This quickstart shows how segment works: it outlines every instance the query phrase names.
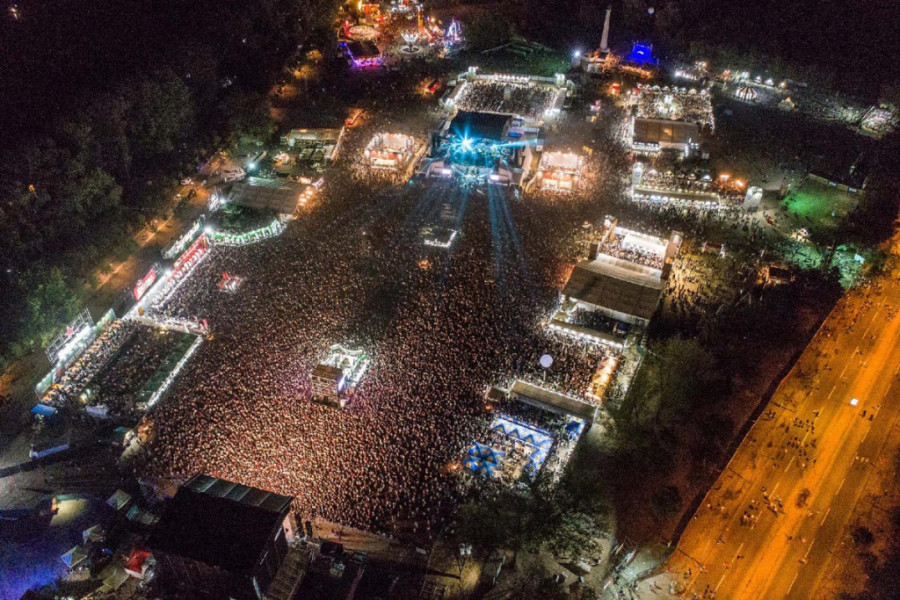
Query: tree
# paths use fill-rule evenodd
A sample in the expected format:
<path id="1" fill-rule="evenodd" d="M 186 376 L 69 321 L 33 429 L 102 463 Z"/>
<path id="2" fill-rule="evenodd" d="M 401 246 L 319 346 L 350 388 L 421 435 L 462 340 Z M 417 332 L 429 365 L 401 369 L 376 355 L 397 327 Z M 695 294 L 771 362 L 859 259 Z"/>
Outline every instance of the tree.
<path id="1" fill-rule="evenodd" d="M 271 137 L 275 130 L 275 124 L 270 115 L 271 103 L 266 95 L 256 92 L 250 92 L 238 91 L 229 98 L 227 106 L 229 132 L 235 142 L 265 142 Z"/>
<path id="2" fill-rule="evenodd" d="M 874 543 L 875 539 L 874 535 L 871 530 L 863 526 L 856 526 L 851 529 L 851 537 L 856 545 L 865 548 L 869 547 Z"/>
<path id="3" fill-rule="evenodd" d="M 80 307 L 80 302 L 76 293 L 68 286 L 60 268 L 37 266 L 26 271 L 19 280 L 19 287 L 25 301 L 25 311 L 20 332 L 20 347 L 29 349 L 49 343 L 53 335 L 76 315 Z"/>
<path id="4" fill-rule="evenodd" d="M 660 489 L 651 496 L 651 509 L 658 518 L 662 520 L 667 520 L 672 518 L 678 514 L 681 509 L 683 502 L 678 487 L 673 485 L 669 485 Z"/>
<path id="5" fill-rule="evenodd" d="M 454 519 L 454 534 L 460 541 L 469 542 L 486 549 L 505 547 L 515 551 L 526 550 L 535 550 L 550 537 L 554 529 L 560 521 L 560 513 L 556 504 L 540 494 L 520 493 L 513 490 L 504 489 L 498 494 L 490 498 L 470 501 L 460 507 Z"/>
<path id="6" fill-rule="evenodd" d="M 469 49 L 475 51 L 482 51 L 502 45 L 510 41 L 512 30 L 509 21 L 494 13 L 491 13 L 466 25 L 465 32 L 466 43 Z"/>
<path id="7" fill-rule="evenodd" d="M 603 524 L 587 514 L 575 512 L 567 512 L 562 515 L 561 522 L 554 530 L 548 541 L 548 547 L 555 556 L 568 558 L 576 560 L 585 555 L 597 554 L 601 550 L 600 541 L 604 531 Z"/>
<path id="8" fill-rule="evenodd" d="M 153 74 L 150 78 L 142 79 L 125 86 L 121 92 L 127 104 L 128 134 L 133 154 L 147 161 L 161 155 L 173 153 L 179 142 L 188 137 L 193 131 L 194 106 L 190 92 L 179 77 L 170 71 L 165 70 Z"/>

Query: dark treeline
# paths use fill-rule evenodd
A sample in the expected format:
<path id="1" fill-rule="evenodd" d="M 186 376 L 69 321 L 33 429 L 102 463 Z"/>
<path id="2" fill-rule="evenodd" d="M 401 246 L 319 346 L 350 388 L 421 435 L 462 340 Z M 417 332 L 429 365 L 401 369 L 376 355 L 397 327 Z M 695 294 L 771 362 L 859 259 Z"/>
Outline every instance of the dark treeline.
<path id="1" fill-rule="evenodd" d="M 633 39 L 651 40 L 659 55 L 673 56 L 693 54 L 711 59 L 718 57 L 746 68 L 768 68 L 773 75 L 832 86 L 842 92 L 874 99 L 886 86 L 900 81 L 900 38 L 895 34 L 900 18 L 900 4 L 886 0 L 850 0 L 846 2 L 823 2 L 819 0 L 760 0 L 753 2 L 732 0 L 509 0 L 515 6 L 525 6 L 518 11 L 522 33 L 562 47 L 595 48 L 599 43 L 606 6 L 612 3 L 613 11 L 610 41 L 614 48 L 627 50 Z"/>
<path id="2" fill-rule="evenodd" d="M 77 297 L 103 259 L 126 256 L 134 248 L 129 234 L 161 210 L 178 176 L 194 172 L 201 158 L 245 128 L 258 128 L 259 107 L 265 105 L 265 93 L 297 43 L 324 40 L 338 4 L 332 0 L 253 0 L 245 2 L 177 1 L 150 3 L 127 0 L 111 3 L 96 0 L 33 2 L 19 2 L 21 21 L 4 20 L 0 25 L 0 132 L 0 289 L 0 357 L 19 356 L 45 340 L 79 305 Z"/>

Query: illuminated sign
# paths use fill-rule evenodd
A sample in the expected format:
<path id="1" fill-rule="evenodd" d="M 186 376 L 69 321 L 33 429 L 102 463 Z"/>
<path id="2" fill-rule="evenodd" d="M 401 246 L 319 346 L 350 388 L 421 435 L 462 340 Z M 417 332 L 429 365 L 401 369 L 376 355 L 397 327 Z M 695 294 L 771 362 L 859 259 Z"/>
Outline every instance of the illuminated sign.
<path id="1" fill-rule="evenodd" d="M 171 259 L 181 253 L 200 231 L 202 218 L 194 223 L 192 227 L 183 235 L 168 249 L 162 254 L 166 258 Z"/>
<path id="2" fill-rule="evenodd" d="M 133 294 L 136 301 L 139 301 L 145 294 L 157 279 L 157 272 L 155 268 L 151 268 L 149 272 L 140 280 L 136 284 L 133 289 Z"/>

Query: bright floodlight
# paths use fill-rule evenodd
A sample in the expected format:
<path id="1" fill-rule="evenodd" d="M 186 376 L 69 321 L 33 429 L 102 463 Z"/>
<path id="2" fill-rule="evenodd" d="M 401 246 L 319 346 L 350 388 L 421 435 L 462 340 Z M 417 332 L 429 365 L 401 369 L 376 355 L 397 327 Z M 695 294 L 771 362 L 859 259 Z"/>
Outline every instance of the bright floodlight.
<path id="1" fill-rule="evenodd" d="M 581 55 L 581 51 L 580 50 L 576 50 L 573 54 L 574 58 L 578 59 Z"/>
<path id="2" fill-rule="evenodd" d="M 462 146 L 466 149 L 472 149 L 473 145 L 473 140 L 469 138 L 465 137 L 464 137 L 462 141 Z"/>

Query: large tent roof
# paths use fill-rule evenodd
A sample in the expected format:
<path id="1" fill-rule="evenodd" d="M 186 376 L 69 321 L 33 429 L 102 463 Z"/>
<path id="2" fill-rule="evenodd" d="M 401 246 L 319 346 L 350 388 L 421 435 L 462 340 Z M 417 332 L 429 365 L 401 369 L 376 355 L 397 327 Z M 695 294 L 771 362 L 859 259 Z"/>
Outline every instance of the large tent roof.
<path id="1" fill-rule="evenodd" d="M 372 40 L 354 40 L 347 43 L 347 47 L 354 59 L 364 59 L 375 58 L 381 55 L 381 53 L 377 45 Z"/>
<path id="2" fill-rule="evenodd" d="M 510 115 L 480 112 L 459 111 L 450 123 L 450 132 L 459 137 L 477 140 L 502 141 L 505 127 L 511 119 Z"/>
<path id="3" fill-rule="evenodd" d="M 111 497 L 107 499 L 106 504 L 117 510 L 121 509 L 130 502 L 131 496 L 127 493 L 121 489 L 117 489 L 115 493 Z"/>
<path id="4" fill-rule="evenodd" d="M 596 413 L 595 407 L 574 398 L 517 379 L 510 389 L 511 394 L 515 396 L 521 402 L 558 414 L 575 415 L 593 423 Z"/>
<path id="5" fill-rule="evenodd" d="M 691 142 L 699 143 L 699 129 L 695 123 L 660 119 L 636 118 L 634 122 L 634 130 L 633 141 L 639 143 L 660 143 L 683 144 Z"/>
<path id="6" fill-rule="evenodd" d="M 260 179 L 253 176 L 244 181 L 235 183 L 228 195 L 227 203 L 260 210 L 271 210 L 283 214 L 294 214 L 305 186 L 291 181 Z"/>
<path id="7" fill-rule="evenodd" d="M 198 475 L 181 487 L 169 503 L 163 516 L 150 539 L 151 549 L 173 554 L 215 566 L 234 574 L 252 574 L 268 542 L 289 509 L 292 498 L 205 475 Z"/>
<path id="8" fill-rule="evenodd" d="M 87 559 L 87 554 L 81 546 L 75 546 L 60 557 L 61 560 L 65 563 L 68 568 L 72 569 L 76 567 Z"/>
<path id="9" fill-rule="evenodd" d="M 563 292 L 565 296 L 602 308 L 645 320 L 649 320 L 655 312 L 663 286 L 660 270 L 601 254 L 596 260 L 579 263 L 574 270 Z"/>

